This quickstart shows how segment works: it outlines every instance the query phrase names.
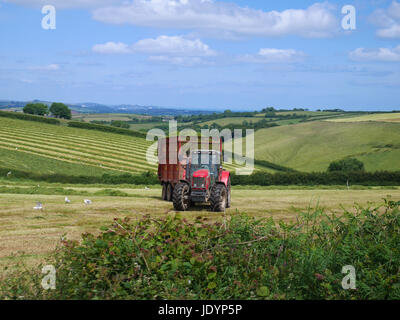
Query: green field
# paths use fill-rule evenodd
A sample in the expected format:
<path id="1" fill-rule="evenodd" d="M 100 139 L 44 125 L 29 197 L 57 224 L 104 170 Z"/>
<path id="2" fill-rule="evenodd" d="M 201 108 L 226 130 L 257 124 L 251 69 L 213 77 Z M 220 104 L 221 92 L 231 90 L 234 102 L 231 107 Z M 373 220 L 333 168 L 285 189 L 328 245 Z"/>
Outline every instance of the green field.
<path id="1" fill-rule="evenodd" d="M 367 122 L 347 123 L 319 121 L 259 130 L 255 135 L 255 149 L 256 159 L 262 159 L 299 170 L 308 172 L 315 171 L 326 171 L 330 162 L 348 157 L 354 157 L 364 162 L 367 171 L 386 170 L 400 170 L 400 124 L 396 123 Z"/>
<path id="2" fill-rule="evenodd" d="M 400 124 L 400 113 L 378 113 L 376 114 L 371 114 L 359 116 L 347 117 L 335 119 L 330 119 L 326 121 L 339 122 L 367 122 L 371 121 L 382 122 L 399 122 Z"/>
<path id="3" fill-rule="evenodd" d="M 231 124 L 242 124 L 243 122 L 244 121 L 251 122 L 255 123 L 263 119 L 259 117 L 228 117 L 226 118 L 218 119 L 201 123 L 202 127 L 204 125 L 211 125 L 214 123 L 215 123 L 221 126 L 225 126 Z"/>
<path id="4" fill-rule="evenodd" d="M 110 113 L 101 114 L 97 113 L 93 113 L 91 114 L 77 114 L 73 115 L 73 120 L 82 120 L 86 122 L 95 121 L 113 121 L 111 120 L 129 121 L 133 119 L 131 118 L 147 119 L 151 117 L 149 116 L 138 115 L 132 114 L 120 114 L 114 113 L 116 114 Z"/>
<path id="5" fill-rule="evenodd" d="M 0 168 L 12 169 L 37 173 L 59 173 L 71 175 L 100 175 L 109 171 L 118 172 L 138 173 L 146 171 L 156 171 L 157 166 L 147 162 L 146 155 L 148 147 L 152 144 L 144 139 L 118 134 L 60 126 L 28 121 L 4 118 L 0 118 Z M 240 166 L 228 163 L 227 168 L 231 170 Z M 153 161 L 158 160 L 153 155 Z"/>
<path id="6" fill-rule="evenodd" d="M 11 150 L 20 152 L 23 157 L 26 154 L 34 155 L 75 164 L 81 164 L 98 168 L 123 172 L 140 172 L 150 170 L 154 170 L 155 166 L 149 165 L 146 161 L 145 156 L 149 143 L 143 139 L 115 134 L 46 124 L 4 118 L 0 118 L 0 148 L 4 150 Z"/>

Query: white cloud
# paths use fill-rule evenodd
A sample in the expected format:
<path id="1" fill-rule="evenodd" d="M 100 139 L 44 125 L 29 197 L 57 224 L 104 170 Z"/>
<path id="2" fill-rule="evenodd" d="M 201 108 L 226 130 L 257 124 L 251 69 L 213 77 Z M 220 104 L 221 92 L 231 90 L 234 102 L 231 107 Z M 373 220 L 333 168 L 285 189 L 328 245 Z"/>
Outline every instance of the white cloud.
<path id="1" fill-rule="evenodd" d="M 127 2 L 123 0 L 2 0 L 3 2 L 16 4 L 19 5 L 31 7 L 42 7 L 46 5 L 53 5 L 56 9 L 77 8 L 98 8 L 113 5 L 119 5 Z"/>
<path id="2" fill-rule="evenodd" d="M 301 61 L 306 56 L 303 52 L 292 49 L 285 49 L 267 48 L 263 48 L 259 50 L 258 54 L 254 55 L 250 55 L 250 54 L 239 57 L 238 61 L 253 63 L 289 63 Z"/>
<path id="3" fill-rule="evenodd" d="M 132 50 L 136 52 L 140 52 L 156 54 L 168 54 L 190 56 L 212 56 L 216 55 L 216 52 L 210 49 L 209 46 L 200 41 L 199 39 L 193 40 L 186 39 L 180 36 L 160 36 L 155 39 L 144 39 L 139 41 L 132 46 Z"/>
<path id="4" fill-rule="evenodd" d="M 116 53 L 144 53 L 162 55 L 185 56 L 204 57 L 217 55 L 215 51 L 210 49 L 208 45 L 204 44 L 201 40 L 197 39 L 194 40 L 186 39 L 181 36 L 167 36 L 163 35 L 153 39 L 149 38 L 140 40 L 133 45 L 129 45 L 119 42 L 118 43 L 112 42 L 108 42 L 104 44 L 97 44 L 93 47 L 93 51 L 99 53 L 115 54 Z"/>
<path id="5" fill-rule="evenodd" d="M 297 35 L 307 37 L 327 37 L 333 35 L 338 29 L 339 23 L 333 6 L 328 3 L 316 3 L 305 9 L 290 9 L 282 11 L 265 11 L 242 7 L 231 3 L 206 0 L 133 0 L 131 3 L 111 6 L 94 10 L 93 15 L 94 19 L 102 22 L 114 24 L 129 24 L 148 27 L 183 28 L 211 32 L 216 36 L 231 34 L 264 36 L 262 37 L 289 35 Z"/>
<path id="6" fill-rule="evenodd" d="M 30 70 L 39 71 L 56 71 L 60 69 L 60 66 L 57 64 L 48 64 L 50 65 L 37 66 L 29 67 Z"/>
<path id="7" fill-rule="evenodd" d="M 350 53 L 350 59 L 357 61 L 373 61 L 396 62 L 400 62 L 400 45 L 392 49 L 388 48 L 368 49 L 363 48 L 359 48 L 355 50 Z"/>
<path id="8" fill-rule="evenodd" d="M 173 57 L 169 56 L 151 56 L 150 55 L 149 60 L 155 62 L 169 64 L 188 67 L 209 65 L 211 64 L 211 62 L 201 57 L 187 57 L 177 56 Z"/>
<path id="9" fill-rule="evenodd" d="M 143 39 L 131 45 L 119 42 L 108 42 L 104 44 L 97 44 L 93 46 L 92 50 L 97 53 L 106 54 L 127 54 L 144 53 L 150 55 L 149 60 L 162 63 L 167 63 L 176 65 L 189 66 L 210 64 L 209 63 L 208 59 L 217 55 L 217 53 L 208 46 L 198 39 L 193 40 L 185 38 L 181 36 L 167 36 L 163 35 L 153 39 Z"/>
<path id="10" fill-rule="evenodd" d="M 112 42 L 108 42 L 104 44 L 97 44 L 93 46 L 92 50 L 97 53 L 108 54 L 123 54 L 130 53 L 131 51 L 128 45 L 124 43 L 118 42 L 119 43 Z"/>
<path id="11" fill-rule="evenodd" d="M 385 9 L 379 9 L 375 11 L 371 18 L 373 23 L 380 27 L 376 33 L 378 37 L 385 38 L 400 38 L 400 2 L 393 1 L 389 8 Z"/>

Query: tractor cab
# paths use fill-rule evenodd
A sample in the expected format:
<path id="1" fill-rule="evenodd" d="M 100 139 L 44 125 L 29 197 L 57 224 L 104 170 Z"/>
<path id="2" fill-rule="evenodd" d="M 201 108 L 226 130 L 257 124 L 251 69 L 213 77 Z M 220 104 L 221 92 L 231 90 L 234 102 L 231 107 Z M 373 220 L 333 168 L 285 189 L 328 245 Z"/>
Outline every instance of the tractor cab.
<path id="1" fill-rule="evenodd" d="M 211 188 L 215 185 L 219 178 L 221 168 L 221 159 L 220 152 L 212 150 L 197 150 L 193 151 L 189 159 L 188 173 L 187 176 L 192 190 L 191 197 L 191 202 L 208 202 L 210 197 Z"/>
<path id="2" fill-rule="evenodd" d="M 209 185 L 213 185 L 218 178 L 221 168 L 221 159 L 220 152 L 212 150 L 197 150 L 193 151 L 189 159 L 188 174 L 189 179 L 191 180 L 192 188 L 205 188 Z"/>

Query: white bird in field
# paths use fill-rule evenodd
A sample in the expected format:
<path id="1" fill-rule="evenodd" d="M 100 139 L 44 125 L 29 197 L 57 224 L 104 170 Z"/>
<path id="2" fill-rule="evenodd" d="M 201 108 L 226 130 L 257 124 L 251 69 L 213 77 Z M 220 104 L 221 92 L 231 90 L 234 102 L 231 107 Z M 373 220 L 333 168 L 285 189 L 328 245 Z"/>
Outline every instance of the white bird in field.
<path id="1" fill-rule="evenodd" d="M 88 199 L 85 199 L 84 202 L 87 206 L 88 205 L 92 204 L 92 201 Z"/>
<path id="2" fill-rule="evenodd" d="M 69 197 L 65 197 L 65 203 L 68 204 L 71 202 L 68 198 Z"/>
<path id="3" fill-rule="evenodd" d="M 35 210 L 42 210 L 43 208 L 43 207 L 41 202 L 37 202 L 37 205 L 34 207 L 32 208 Z"/>
<path id="4" fill-rule="evenodd" d="M 12 173 L 10 170 L 7 174 L 7 177 L 9 177 Z"/>
<path id="5" fill-rule="evenodd" d="M 146 187 L 145 186 L 145 190 L 150 190 L 150 188 Z"/>

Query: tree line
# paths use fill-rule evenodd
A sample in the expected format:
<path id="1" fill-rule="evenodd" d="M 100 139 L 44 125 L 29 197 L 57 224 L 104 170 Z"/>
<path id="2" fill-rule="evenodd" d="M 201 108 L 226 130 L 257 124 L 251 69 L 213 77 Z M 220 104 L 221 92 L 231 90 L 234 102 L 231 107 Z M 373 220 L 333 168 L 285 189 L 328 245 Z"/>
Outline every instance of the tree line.
<path id="1" fill-rule="evenodd" d="M 62 103 L 57 103 L 55 102 L 51 104 L 50 109 L 46 104 L 40 103 L 30 103 L 26 104 L 23 110 L 24 113 L 34 115 L 43 116 L 51 114 L 53 117 L 58 118 L 71 119 L 72 115 L 71 111 L 68 107 L 68 106 Z"/>

